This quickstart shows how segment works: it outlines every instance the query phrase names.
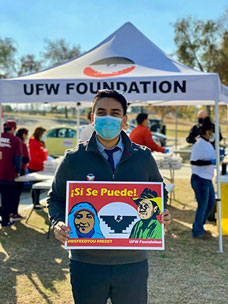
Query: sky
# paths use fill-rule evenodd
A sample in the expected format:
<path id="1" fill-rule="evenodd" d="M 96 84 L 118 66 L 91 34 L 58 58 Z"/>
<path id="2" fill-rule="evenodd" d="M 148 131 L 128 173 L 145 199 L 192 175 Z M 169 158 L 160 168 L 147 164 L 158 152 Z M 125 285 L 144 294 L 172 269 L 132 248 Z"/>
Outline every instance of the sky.
<path id="1" fill-rule="evenodd" d="M 50 40 L 64 39 L 72 46 L 80 46 L 81 52 L 87 51 L 95 46 L 120 27 L 126 22 L 130 21 L 142 32 L 160 48 L 168 54 L 172 54 L 175 50 L 173 24 L 180 18 L 186 17 L 190 15 L 201 20 L 216 19 L 223 15 L 228 6 L 228 0 L 193 0 L 189 1 L 183 0 L 66 0 L 14 0 L 12 1 L 0 0 L 0 38 L 3 39 L 9 37 L 13 39 L 18 50 L 18 55 L 34 54 L 38 58 L 44 47 L 44 41 L 46 38 Z"/>

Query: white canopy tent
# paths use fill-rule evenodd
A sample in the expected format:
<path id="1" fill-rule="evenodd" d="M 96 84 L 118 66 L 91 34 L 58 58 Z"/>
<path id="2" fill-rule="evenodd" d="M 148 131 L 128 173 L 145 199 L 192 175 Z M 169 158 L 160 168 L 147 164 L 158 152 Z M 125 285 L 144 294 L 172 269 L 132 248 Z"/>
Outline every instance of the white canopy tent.
<path id="1" fill-rule="evenodd" d="M 130 23 L 126 23 L 98 45 L 91 50 L 76 58 L 52 68 L 26 76 L 16 78 L 0 80 L 0 103 L 56 103 L 79 104 L 90 103 L 97 91 L 101 89 L 112 89 L 123 91 L 127 100 L 132 103 L 137 103 L 144 100 L 147 104 L 168 106 L 171 105 L 215 105 L 216 140 L 219 136 L 218 104 L 221 101 L 228 103 L 228 88 L 222 85 L 217 74 L 213 73 L 204 73 L 190 68 L 174 60 L 167 55 L 147 38 L 136 28 Z M 219 251 L 222 252 L 221 213 L 220 196 L 219 147 L 218 139 L 216 141 L 217 161 L 217 187 L 219 222 Z"/>

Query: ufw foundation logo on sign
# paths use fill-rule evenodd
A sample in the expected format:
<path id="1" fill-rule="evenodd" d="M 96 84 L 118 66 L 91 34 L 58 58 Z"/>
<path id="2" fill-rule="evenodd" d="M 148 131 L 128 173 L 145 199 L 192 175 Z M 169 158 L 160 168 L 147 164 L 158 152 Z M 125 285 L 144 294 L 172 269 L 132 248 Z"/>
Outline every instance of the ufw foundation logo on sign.
<path id="1" fill-rule="evenodd" d="M 117 76 L 126 74 L 134 70 L 135 68 L 135 63 L 131 60 L 127 58 L 121 57 L 108 57 L 110 58 L 105 58 L 94 62 L 84 69 L 83 73 L 87 76 L 91 77 L 102 78 Z"/>

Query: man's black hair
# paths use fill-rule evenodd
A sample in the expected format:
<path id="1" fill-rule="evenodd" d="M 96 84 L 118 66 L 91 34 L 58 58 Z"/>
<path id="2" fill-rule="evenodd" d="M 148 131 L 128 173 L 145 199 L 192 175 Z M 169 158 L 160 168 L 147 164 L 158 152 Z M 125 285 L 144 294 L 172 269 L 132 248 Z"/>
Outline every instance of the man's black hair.
<path id="1" fill-rule="evenodd" d="M 6 133 L 12 129 L 13 128 L 4 128 L 4 133 Z"/>
<path id="2" fill-rule="evenodd" d="M 215 128 L 214 124 L 209 117 L 206 117 L 203 122 L 201 129 L 201 134 L 204 135 L 206 134 L 206 131 L 211 130 L 214 132 Z"/>
<path id="3" fill-rule="evenodd" d="M 23 134 L 26 134 L 27 135 L 29 131 L 27 131 L 29 130 L 23 127 L 22 127 L 18 129 L 16 133 L 16 136 L 20 138 L 22 141 L 23 139 Z"/>
<path id="4" fill-rule="evenodd" d="M 141 113 L 137 115 L 136 119 L 137 123 L 141 125 L 145 119 L 146 120 L 148 118 L 148 114 L 144 113 Z"/>
<path id="5" fill-rule="evenodd" d="M 121 103 L 123 110 L 123 114 L 126 115 L 127 109 L 127 102 L 124 96 L 116 91 L 114 90 L 102 90 L 98 91 L 96 96 L 94 97 L 92 110 L 93 114 L 95 112 L 95 108 L 98 101 L 102 98 L 112 98 Z"/>

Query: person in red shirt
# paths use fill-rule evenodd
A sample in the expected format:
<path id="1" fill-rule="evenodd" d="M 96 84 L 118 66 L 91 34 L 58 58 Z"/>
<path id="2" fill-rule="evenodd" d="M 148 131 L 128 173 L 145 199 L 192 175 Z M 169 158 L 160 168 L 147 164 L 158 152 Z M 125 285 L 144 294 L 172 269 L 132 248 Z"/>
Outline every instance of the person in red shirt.
<path id="1" fill-rule="evenodd" d="M 41 171 L 44 169 L 44 164 L 43 162 L 48 159 L 48 151 L 45 147 L 46 129 L 40 126 L 36 127 L 30 139 L 29 140 L 29 152 L 30 160 L 28 164 L 28 169 L 30 173 L 34 172 Z M 36 190 L 36 191 L 32 190 L 32 196 L 34 205 L 34 209 L 42 209 L 43 207 L 39 202 L 40 190 Z"/>
<path id="2" fill-rule="evenodd" d="M 21 141 L 22 151 L 22 165 L 20 175 L 25 175 L 27 169 L 27 165 L 29 161 L 29 156 L 28 149 L 26 144 L 28 137 L 28 129 L 22 127 L 17 130 L 16 135 Z M 18 213 L 18 208 L 20 200 L 20 197 L 24 184 L 23 182 L 18 182 L 16 183 L 15 196 L 15 203 L 12 210 L 12 214 L 11 218 L 15 221 L 19 221 L 25 219 L 25 217 L 24 217 L 19 214 Z"/>
<path id="3" fill-rule="evenodd" d="M 45 137 L 46 129 L 40 126 L 36 128 L 35 129 L 29 141 L 29 150 L 30 160 L 28 166 L 29 172 L 33 172 L 42 171 L 44 168 L 43 162 L 48 159 L 48 152 L 46 148 L 45 147 Z"/>
<path id="4" fill-rule="evenodd" d="M 137 115 L 136 120 L 138 124 L 138 126 L 132 130 L 129 136 L 132 142 L 136 143 L 137 144 L 147 146 L 151 151 L 155 151 L 163 153 L 168 153 L 170 149 L 166 149 L 160 146 L 155 143 L 152 137 L 152 134 L 148 127 L 149 123 L 148 116 L 149 115 L 145 113 L 141 113 Z"/>
<path id="5" fill-rule="evenodd" d="M 10 214 L 12 213 L 12 209 L 14 205 L 15 199 L 15 185 L 14 178 L 20 176 L 21 167 L 22 149 L 20 139 L 14 135 L 16 128 L 16 122 L 12 120 L 9 120 L 4 123 L 4 131 L 1 135 L 0 147 L 0 151 L 2 156 L 0 160 L 0 189 L 2 201 L 1 211 L 2 221 L 1 223 L 3 227 L 11 226 L 15 222 L 10 220 Z"/>

